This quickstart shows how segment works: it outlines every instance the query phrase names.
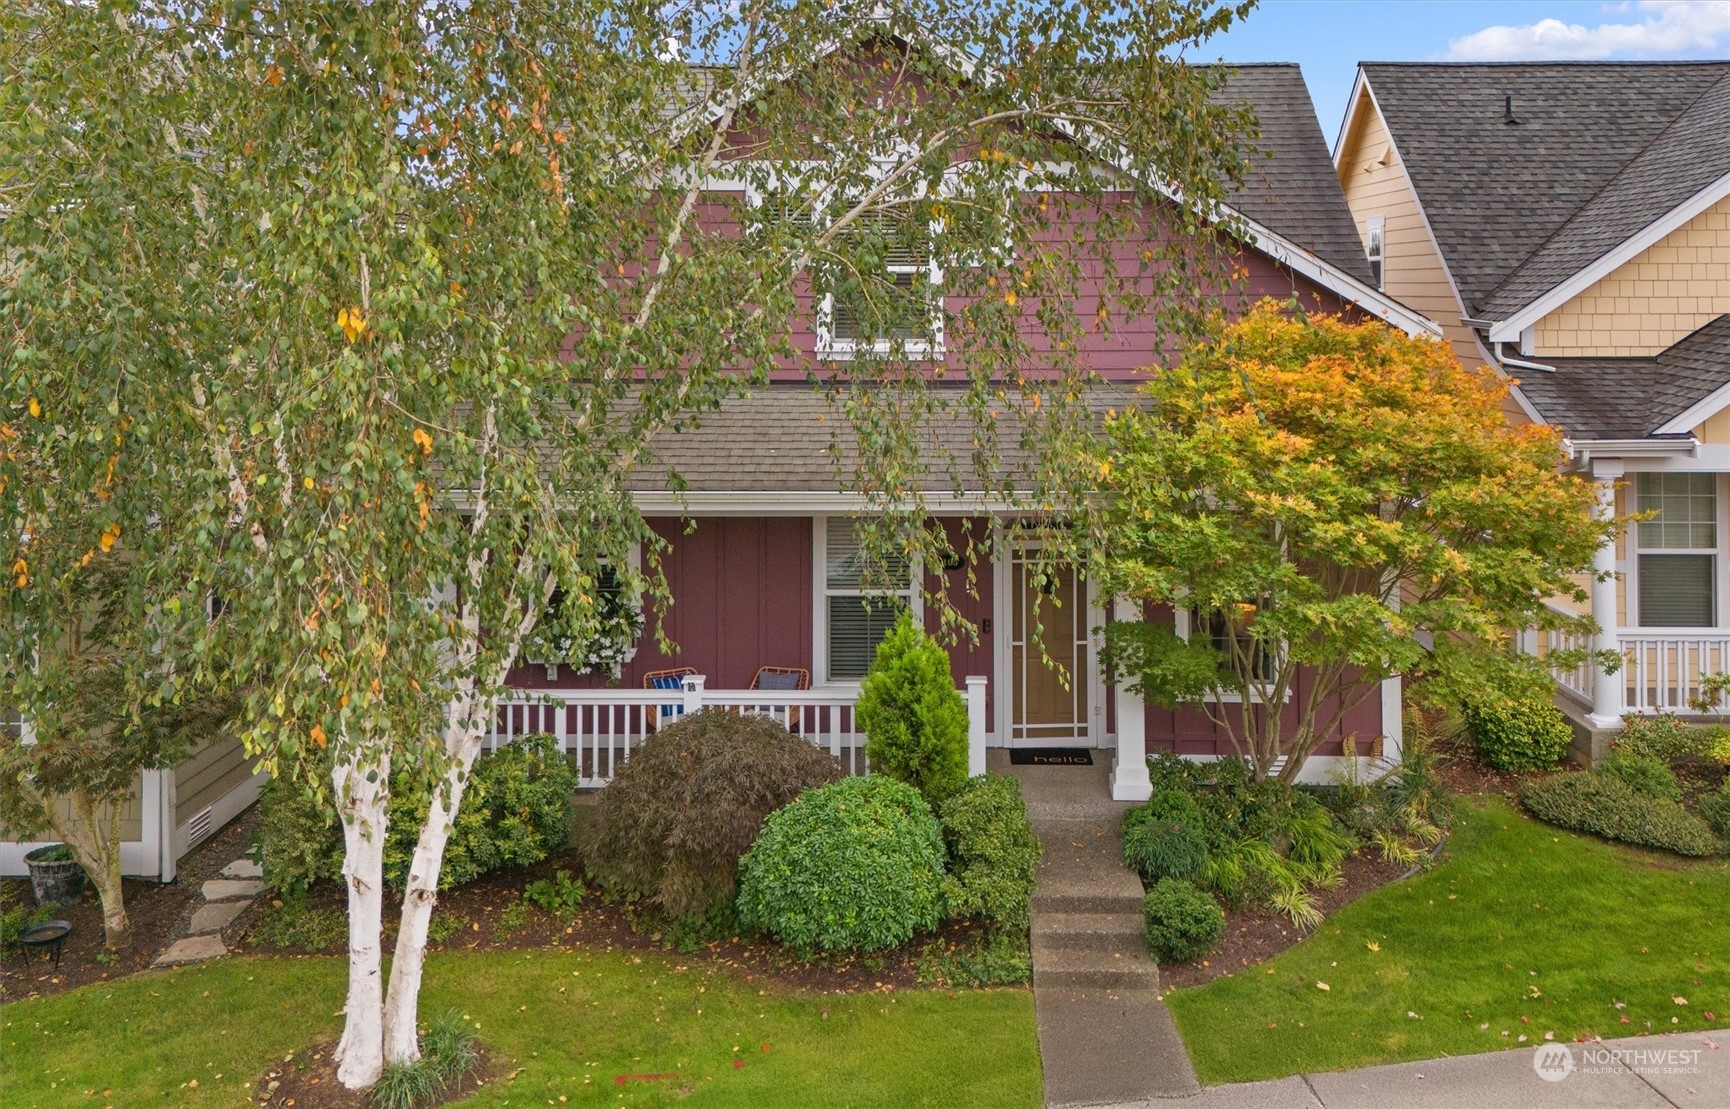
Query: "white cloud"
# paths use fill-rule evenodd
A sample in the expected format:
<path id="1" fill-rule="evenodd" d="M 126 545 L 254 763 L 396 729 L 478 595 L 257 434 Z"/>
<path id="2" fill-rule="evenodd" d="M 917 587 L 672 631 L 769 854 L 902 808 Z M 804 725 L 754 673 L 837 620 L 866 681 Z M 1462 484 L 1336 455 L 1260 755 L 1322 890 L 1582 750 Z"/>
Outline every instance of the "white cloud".
<path id="1" fill-rule="evenodd" d="M 1618 57 L 1682 57 L 1730 53 L 1730 0 L 1644 0 L 1633 7 L 1644 17 L 1635 22 L 1606 22 L 1590 27 L 1549 18 L 1523 26 L 1495 25 L 1449 42 L 1449 60 L 1478 61 L 1572 59 L 1604 59 Z M 1627 10 L 1625 4 L 1614 10 Z"/>

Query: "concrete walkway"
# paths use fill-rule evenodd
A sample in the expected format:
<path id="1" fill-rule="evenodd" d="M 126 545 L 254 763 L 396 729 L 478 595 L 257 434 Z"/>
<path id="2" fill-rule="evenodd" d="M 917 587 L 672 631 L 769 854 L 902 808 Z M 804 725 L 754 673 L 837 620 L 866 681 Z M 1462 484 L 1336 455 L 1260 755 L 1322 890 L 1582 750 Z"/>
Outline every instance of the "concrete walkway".
<path id="1" fill-rule="evenodd" d="M 1521 1049 L 1345 1071 L 1302 1075 L 1276 1081 L 1216 1086 L 1190 1097 L 1127 1100 L 1105 1103 L 1106 1109 L 1462 1109 L 1730 1109 L 1730 1034 L 1681 1033 L 1566 1046 L 1573 1064 L 1553 1082 L 1540 1078 L 1534 1065 L 1535 1049 Z"/>
<path id="2" fill-rule="evenodd" d="M 1201 1090 L 1167 1007 L 1160 998 L 1158 968 L 1147 955 L 1141 913 L 1142 883 L 1122 862 L 1121 820 L 1128 805 L 1110 802 L 1106 766 L 1018 767 L 1009 765 L 1007 751 L 993 750 L 987 768 L 1020 778 L 1034 828 L 1044 848 L 1032 909 L 1032 952 L 1034 999 L 1048 1106 L 1075 1106 L 1126 1103 L 1193 1095 Z"/>

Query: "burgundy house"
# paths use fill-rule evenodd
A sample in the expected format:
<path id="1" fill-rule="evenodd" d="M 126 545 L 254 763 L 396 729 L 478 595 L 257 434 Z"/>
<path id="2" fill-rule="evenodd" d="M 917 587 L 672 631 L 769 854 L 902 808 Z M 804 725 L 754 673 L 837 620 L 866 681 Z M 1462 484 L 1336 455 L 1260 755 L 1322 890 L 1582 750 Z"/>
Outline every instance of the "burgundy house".
<path id="1" fill-rule="evenodd" d="M 569 667 L 522 664 L 510 679 L 522 692 L 501 711 L 498 741 L 529 731 L 552 731 L 578 755 L 586 782 L 604 783 L 619 758 L 661 721 L 703 703 L 772 712 L 855 769 L 864 769 L 850 708 L 888 619 L 862 603 L 853 520 L 864 500 L 842 488 L 830 449 L 829 405 L 799 373 L 706 415 L 699 429 L 664 436 L 655 445 L 661 464 L 636 478 L 638 504 L 670 546 L 664 565 L 673 599 L 665 628 L 678 651 L 664 655 L 645 631 L 629 661 L 611 675 L 578 675 Z M 1167 711 L 1111 686 L 1095 658 L 1105 620 L 1132 617 L 1135 609 L 1097 594 L 1082 566 L 1066 565 L 1043 591 L 1064 603 L 1041 609 L 1046 651 L 1077 677 L 1067 685 L 1029 646 L 1037 530 L 997 545 L 996 560 L 973 568 L 979 596 L 959 601 L 980 632 L 977 645 L 952 648 L 953 678 L 967 696 L 972 721 L 974 773 L 984 770 L 987 748 L 1085 746 L 1113 763 L 1111 794 L 1119 800 L 1144 799 L 1149 791 L 1145 754 L 1162 749 L 1198 758 L 1231 754 L 1230 744 L 1198 710 Z M 1410 333 L 1441 334 L 1436 325 L 1379 291 L 1296 65 L 1240 66 L 1224 91 L 1257 111 L 1265 152 L 1231 202 L 1249 230 L 1238 264 L 1248 278 L 1226 296 L 1228 309 L 1270 296 L 1324 312 L 1350 311 L 1380 318 Z M 1100 379 L 1090 400 L 1100 408 L 1127 406 L 1160 356 L 1159 334 L 1148 325 L 1095 336 L 1084 353 Z M 1353 713 L 1305 769 L 1305 778 L 1325 780 L 1348 737 L 1360 751 L 1396 752 L 1401 729 L 1398 680 Z M 927 502 L 950 529 L 997 527 L 1010 536 L 1019 529 L 976 498 L 933 489 Z M 814 299 L 798 343 L 816 364 L 848 354 Z M 895 599 L 921 614 L 918 574 L 951 573 L 959 599 L 962 569 L 912 569 Z M 1146 613 L 1187 634 L 1188 613 Z M 932 430 L 933 447 L 967 432 L 952 428 Z M 676 495 L 664 479 L 675 469 L 687 486 Z"/>

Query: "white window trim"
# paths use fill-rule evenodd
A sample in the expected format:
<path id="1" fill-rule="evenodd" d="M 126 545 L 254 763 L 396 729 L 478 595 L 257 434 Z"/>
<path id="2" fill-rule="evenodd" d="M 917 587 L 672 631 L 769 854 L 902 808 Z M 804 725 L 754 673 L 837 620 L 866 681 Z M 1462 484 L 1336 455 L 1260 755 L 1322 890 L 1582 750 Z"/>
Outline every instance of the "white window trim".
<path id="1" fill-rule="evenodd" d="M 1190 639 L 1192 631 L 1189 604 L 1173 604 L 1174 634 L 1187 643 Z M 1242 693 L 1220 686 L 1216 686 L 1211 697 L 1220 704 L 1240 704 L 1245 703 Z M 1258 692 L 1251 690 L 1248 703 L 1255 704 L 1265 703 L 1265 699 Z M 1284 694 L 1284 702 L 1289 703 L 1294 692 L 1289 687 Z"/>
<path id="2" fill-rule="evenodd" d="M 850 338 L 838 338 L 833 333 L 834 302 L 832 293 L 825 293 L 817 303 L 814 323 L 816 356 L 823 361 L 851 361 L 866 355 L 887 356 L 895 352 L 896 343 L 891 340 L 876 340 L 868 342 Z M 931 339 L 900 342 L 900 353 L 904 358 L 940 360 L 946 353 L 944 326 L 943 297 L 940 293 L 932 299 Z M 933 257 L 923 265 L 887 265 L 885 272 L 891 275 L 906 274 L 916 275 L 923 269 L 931 286 L 941 288 L 943 281 L 943 270 Z"/>
<path id="3" fill-rule="evenodd" d="M 1385 217 L 1379 215 L 1366 218 L 1365 222 L 1364 243 L 1366 258 L 1372 263 L 1378 291 L 1385 291 L 1387 272 L 1387 247 Z M 1378 247 L 1373 255 L 1370 250 L 1373 241 Z"/>
<path id="4" fill-rule="evenodd" d="M 827 584 L 827 528 L 831 515 L 813 515 L 812 519 L 812 633 L 811 670 L 813 688 L 853 691 L 860 687 L 862 679 L 848 678 L 831 678 L 828 672 L 829 652 L 828 598 L 833 595 L 863 595 L 862 591 L 846 590 L 830 590 Z M 899 591 L 871 591 L 886 596 L 905 596 L 915 624 L 922 628 L 924 615 L 923 564 L 916 558 L 909 565 L 909 586 L 905 594 Z M 853 516 L 841 515 L 836 518 L 852 520 Z"/>
<path id="5" fill-rule="evenodd" d="M 1638 522 L 1632 525 L 1627 536 L 1627 557 L 1620 562 L 1625 584 L 1625 606 L 1628 631 L 1677 631 L 1683 634 L 1712 630 L 1703 628 L 1672 629 L 1657 625 L 1645 626 L 1640 608 L 1640 555 L 1645 554 L 1709 554 L 1713 556 L 1714 629 L 1730 628 L 1730 581 L 1726 581 L 1730 558 L 1725 557 L 1730 548 L 1730 520 L 1726 513 L 1730 474 L 1716 473 L 1714 477 L 1716 547 L 1712 549 L 1700 548 L 1644 548 L 1640 543 Z M 1630 471 L 1627 476 L 1632 479 L 1625 487 L 1632 512 L 1639 510 L 1639 474 L 1691 471 Z"/>

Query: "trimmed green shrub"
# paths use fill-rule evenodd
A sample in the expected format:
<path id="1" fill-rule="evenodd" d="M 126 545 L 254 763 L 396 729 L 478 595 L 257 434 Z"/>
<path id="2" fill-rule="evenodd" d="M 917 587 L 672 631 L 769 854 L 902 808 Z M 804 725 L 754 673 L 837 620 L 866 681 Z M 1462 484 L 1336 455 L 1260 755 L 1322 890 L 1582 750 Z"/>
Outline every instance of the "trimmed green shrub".
<path id="1" fill-rule="evenodd" d="M 917 789 L 893 779 L 873 774 L 811 789 L 767 819 L 757 840 L 740 862 L 739 918 L 747 925 L 770 933 L 805 957 L 819 951 L 877 951 L 906 942 L 917 930 L 934 928 L 942 918 L 943 848 L 940 826 Z"/>
<path id="2" fill-rule="evenodd" d="M 1479 757 L 1491 766 L 1508 771 L 1526 771 L 1551 767 L 1563 759 L 1572 743 L 1573 733 L 1566 719 L 1545 696 L 1534 692 L 1514 696 L 1507 695 L 1465 705 L 1464 716 Z"/>
<path id="3" fill-rule="evenodd" d="M 1685 724 L 1673 714 L 1662 713 L 1650 716 L 1630 714 L 1623 718 L 1623 725 L 1612 746 L 1614 752 L 1654 758 L 1668 765 L 1674 765 L 1702 752 L 1709 744 L 1712 732 Z"/>
<path id="4" fill-rule="evenodd" d="M 1192 879 L 1202 874 L 1208 862 L 1208 845 L 1203 831 L 1204 819 L 1200 808 L 1193 796 L 1169 787 L 1154 794 L 1147 803 L 1126 813 L 1124 825 L 1124 855 L 1126 864 L 1147 880 L 1154 881 L 1165 878 Z"/>
<path id="5" fill-rule="evenodd" d="M 531 865 L 565 846 L 569 837 L 572 798 L 578 783 L 577 773 L 551 736 L 528 736 L 476 761 L 444 853 L 439 886 L 447 890 L 500 867 Z M 265 882 L 284 892 L 303 891 L 315 881 L 340 879 L 343 854 L 342 830 L 336 812 L 300 783 L 324 771 L 317 768 L 267 784 L 261 798 L 260 844 Z M 384 880 L 394 888 L 402 887 L 430 801 L 426 785 L 405 775 L 393 775 L 384 858 Z"/>
<path id="6" fill-rule="evenodd" d="M 865 750 L 873 774 L 885 775 L 916 787 L 933 806 L 960 790 L 968 777 L 968 718 L 966 704 L 955 685 L 948 653 L 903 613 L 890 633 L 880 642 L 871 668 L 864 680 L 855 710 L 856 724 L 868 734 Z"/>
<path id="7" fill-rule="evenodd" d="M 1030 907 L 1041 846 L 1032 829 L 1017 778 L 993 774 L 969 780 L 962 790 L 939 805 L 938 813 L 949 860 L 949 875 L 944 886 L 948 915 L 958 918 L 977 918 L 1005 931 L 1025 933 L 1030 924 Z"/>
<path id="8" fill-rule="evenodd" d="M 1534 817 L 1556 826 L 1638 846 L 1661 849 L 1688 856 L 1710 856 L 1726 853 L 1730 846 L 1704 821 L 1673 801 L 1643 795 L 1617 776 L 1599 773 L 1567 773 L 1529 782 L 1520 792 L 1521 803 Z"/>
<path id="9" fill-rule="evenodd" d="M 1727 779 L 1719 790 L 1701 797 L 1698 803 L 1699 815 L 1722 837 L 1730 842 L 1730 779 Z"/>
<path id="10" fill-rule="evenodd" d="M 833 757 L 766 716 L 710 709 L 685 716 L 649 737 L 621 767 L 604 791 L 582 838 L 589 874 L 611 898 L 645 901 L 666 919 L 691 922 L 730 909 L 737 893 L 739 859 L 755 841 L 767 815 L 793 801 L 805 789 L 839 780 L 842 771 Z"/>
<path id="11" fill-rule="evenodd" d="M 443 890 L 462 885 L 494 869 L 530 865 L 567 846 L 570 834 L 572 799 L 578 785 L 578 773 L 550 735 L 541 734 L 523 738 L 475 761 L 444 854 L 438 886 Z M 418 783 L 393 784 L 389 832 L 384 855 L 385 881 L 396 889 L 405 884 L 418 834 L 430 803 L 430 793 Z"/>
<path id="12" fill-rule="evenodd" d="M 1201 957 L 1213 949 L 1223 932 L 1226 924 L 1225 914 L 1211 896 L 1189 881 L 1168 878 L 1160 881 L 1144 896 L 1143 911 L 1148 949 L 1157 961 L 1163 963 L 1187 962 Z"/>
<path id="13" fill-rule="evenodd" d="M 1618 748 L 1603 760 L 1595 771 L 1618 779 L 1636 791 L 1647 796 L 1682 803 L 1683 797 L 1674 773 L 1663 759 L 1651 754 L 1639 754 Z"/>
<path id="14" fill-rule="evenodd" d="M 341 830 L 335 810 L 322 803 L 294 775 L 270 779 L 261 789 L 259 798 L 260 826 L 256 834 L 264 883 L 284 894 L 302 894 L 315 882 L 340 880 L 344 850 Z"/>

